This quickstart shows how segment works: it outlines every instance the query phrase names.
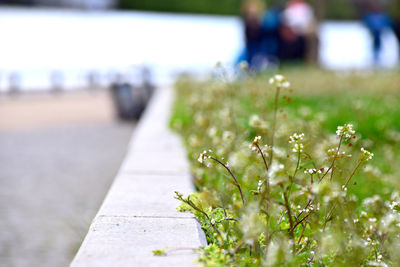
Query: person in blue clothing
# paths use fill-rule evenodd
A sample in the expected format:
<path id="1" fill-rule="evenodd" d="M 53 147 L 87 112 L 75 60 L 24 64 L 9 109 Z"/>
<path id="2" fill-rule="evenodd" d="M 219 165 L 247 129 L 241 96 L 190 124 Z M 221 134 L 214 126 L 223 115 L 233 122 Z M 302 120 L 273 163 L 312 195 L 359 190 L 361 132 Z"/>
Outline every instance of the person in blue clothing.
<path id="1" fill-rule="evenodd" d="M 256 62 L 258 57 L 262 56 L 262 46 L 261 44 L 263 36 L 263 31 L 261 23 L 261 19 L 264 7 L 261 1 L 255 0 L 247 0 L 243 2 L 242 9 L 242 13 L 244 24 L 245 32 L 244 30 L 245 38 L 245 50 L 243 54 L 240 59 L 242 61 L 246 61 L 251 69 L 257 69 L 258 67 Z"/>
<path id="2" fill-rule="evenodd" d="M 242 7 L 242 15 L 244 23 L 245 32 L 245 49 L 241 54 L 236 62 L 237 64 L 243 61 L 247 62 L 251 70 L 260 71 L 271 66 L 276 66 L 278 62 L 279 39 L 278 30 L 280 23 L 280 11 L 276 9 L 271 9 L 265 12 L 265 7 L 262 1 L 258 0 L 244 0 Z"/>
<path id="3" fill-rule="evenodd" d="M 386 30 L 392 28 L 393 26 L 392 22 L 389 16 L 383 10 L 381 4 L 377 1 L 369 1 L 368 6 L 368 10 L 363 17 L 363 21 L 366 26 L 369 30 L 372 36 L 373 42 L 372 49 L 373 47 L 373 57 L 375 65 L 379 65 L 380 61 L 380 56 L 382 48 L 382 33 Z"/>
<path id="4" fill-rule="evenodd" d="M 245 29 L 245 49 L 236 62 L 237 66 L 242 61 L 247 61 L 250 70 L 258 71 L 262 71 L 267 68 L 276 68 L 281 62 L 306 61 L 309 49 L 309 39 L 315 32 L 315 24 L 313 11 L 310 5 L 304 0 L 291 0 L 283 7 L 273 7 L 265 11 L 261 0 L 244 0 L 242 7 L 242 12 Z"/>

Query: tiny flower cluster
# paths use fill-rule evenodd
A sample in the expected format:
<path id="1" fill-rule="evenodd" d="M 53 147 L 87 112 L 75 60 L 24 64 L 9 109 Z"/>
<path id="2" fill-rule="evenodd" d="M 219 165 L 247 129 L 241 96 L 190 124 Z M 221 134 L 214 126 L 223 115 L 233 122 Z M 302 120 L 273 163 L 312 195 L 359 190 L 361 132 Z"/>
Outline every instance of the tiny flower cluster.
<path id="1" fill-rule="evenodd" d="M 390 205 L 389 206 L 391 210 L 396 211 L 400 211 L 400 201 L 392 201 Z"/>
<path id="2" fill-rule="evenodd" d="M 293 135 L 289 137 L 289 143 L 293 143 L 298 142 L 302 140 L 303 140 L 304 136 L 304 133 L 299 133 L 301 134 L 294 133 Z"/>
<path id="3" fill-rule="evenodd" d="M 249 146 L 249 147 L 251 150 L 256 151 L 258 146 L 259 146 L 259 141 L 261 140 L 261 136 L 256 136 L 253 141 Z"/>
<path id="4" fill-rule="evenodd" d="M 343 158 L 348 157 L 348 158 L 353 156 L 350 154 L 346 154 L 346 152 L 345 151 L 339 152 L 337 146 L 336 148 L 332 148 L 327 151 L 327 155 L 332 157 Z"/>
<path id="5" fill-rule="evenodd" d="M 375 154 L 368 151 L 362 147 L 361 150 L 362 154 L 361 155 L 361 160 L 363 160 L 367 161 L 372 159 L 374 155 Z"/>
<path id="6" fill-rule="evenodd" d="M 353 125 L 351 124 L 345 124 L 342 126 L 338 126 L 337 129 L 336 134 L 339 136 L 344 136 L 346 138 L 350 138 L 355 134 L 355 130 L 353 129 Z"/>
<path id="7" fill-rule="evenodd" d="M 202 164 L 203 164 L 205 160 L 209 159 L 210 157 L 208 153 L 212 153 L 212 150 L 207 151 L 205 150 L 199 155 L 198 160 L 198 162 Z"/>
<path id="8" fill-rule="evenodd" d="M 304 133 L 299 134 L 295 133 L 293 135 L 289 137 L 289 143 L 294 143 L 293 145 L 292 152 L 303 152 L 304 145 L 299 141 L 302 141 L 304 137 Z"/>
<path id="9" fill-rule="evenodd" d="M 289 88 L 290 86 L 290 82 L 282 75 L 278 74 L 273 77 L 270 78 L 269 82 L 270 84 L 280 88 Z"/>
<path id="10" fill-rule="evenodd" d="M 312 169 L 305 169 L 304 172 L 306 174 L 312 175 L 318 173 L 318 174 L 322 174 L 323 170 L 321 169 L 318 170 L 314 168 L 310 168 Z"/>

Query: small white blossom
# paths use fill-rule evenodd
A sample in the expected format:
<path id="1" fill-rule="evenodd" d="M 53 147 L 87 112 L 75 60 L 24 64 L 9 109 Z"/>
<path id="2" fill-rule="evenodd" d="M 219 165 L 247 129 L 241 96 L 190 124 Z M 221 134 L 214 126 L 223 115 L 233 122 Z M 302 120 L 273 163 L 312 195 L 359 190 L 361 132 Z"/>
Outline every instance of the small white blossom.
<path id="1" fill-rule="evenodd" d="M 289 143 L 297 143 L 302 140 L 304 139 L 304 133 L 299 133 L 301 134 L 295 133 L 293 135 L 289 137 Z"/>
<path id="2" fill-rule="evenodd" d="M 310 168 L 312 169 L 305 169 L 304 172 L 306 174 L 312 175 L 318 172 L 319 174 L 319 169 L 318 171 L 314 168 Z"/>
<path id="3" fill-rule="evenodd" d="M 261 140 L 261 136 L 256 136 L 253 141 L 249 146 L 250 149 L 254 151 L 258 150 L 257 149 L 257 146 L 259 146 L 259 141 Z"/>
<path id="4" fill-rule="evenodd" d="M 303 152 L 304 145 L 299 141 L 302 141 L 304 138 L 304 133 L 299 133 L 301 134 L 295 133 L 289 137 L 289 143 L 293 144 L 292 152 Z"/>
<path id="5" fill-rule="evenodd" d="M 339 136 L 344 136 L 345 138 L 349 138 L 355 135 L 355 131 L 352 124 L 345 124 L 342 126 L 338 126 L 337 129 L 336 134 Z"/>
<path id="6" fill-rule="evenodd" d="M 396 211 L 400 211 L 400 201 L 392 201 L 390 205 L 389 206 L 391 210 Z"/>
<path id="7" fill-rule="evenodd" d="M 374 155 L 374 154 L 368 151 L 362 147 L 361 150 L 362 154 L 361 155 L 361 160 L 363 160 L 367 161 L 372 159 Z"/>
<path id="8" fill-rule="evenodd" d="M 205 150 L 199 155 L 198 160 L 198 162 L 202 164 L 204 163 L 204 161 L 210 157 L 208 154 L 209 153 Z M 211 153 L 211 150 L 210 151 Z"/>
<path id="9" fill-rule="evenodd" d="M 269 82 L 270 84 L 280 88 L 288 88 L 290 87 L 290 83 L 283 75 L 277 74 L 269 79 Z"/>

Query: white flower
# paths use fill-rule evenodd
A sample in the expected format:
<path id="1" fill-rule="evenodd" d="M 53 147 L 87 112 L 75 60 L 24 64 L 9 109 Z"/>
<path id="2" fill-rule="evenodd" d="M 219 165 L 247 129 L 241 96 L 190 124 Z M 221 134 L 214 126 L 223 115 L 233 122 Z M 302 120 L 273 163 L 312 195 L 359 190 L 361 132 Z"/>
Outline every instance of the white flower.
<path id="1" fill-rule="evenodd" d="M 293 148 L 292 151 L 293 152 L 303 152 L 304 145 L 300 143 L 296 143 Z"/>
<path id="2" fill-rule="evenodd" d="M 400 201 L 392 201 L 390 205 L 389 206 L 391 210 L 396 211 L 400 211 Z"/>
<path id="3" fill-rule="evenodd" d="M 363 160 L 367 161 L 372 159 L 374 155 L 374 153 L 372 153 L 366 150 L 362 147 L 361 150 L 362 154 L 361 155 L 361 160 Z"/>
<path id="4" fill-rule="evenodd" d="M 289 88 L 290 86 L 290 82 L 282 75 L 278 74 L 268 80 L 270 84 L 280 88 Z"/>
<path id="5" fill-rule="evenodd" d="M 310 168 L 312 169 L 305 169 L 304 172 L 306 174 L 312 175 L 318 172 L 315 168 Z"/>
<path id="6" fill-rule="evenodd" d="M 339 136 L 344 136 L 345 138 L 349 138 L 355 135 L 355 131 L 352 124 L 345 124 L 342 126 L 338 126 L 337 129 L 336 134 Z"/>
<path id="7" fill-rule="evenodd" d="M 253 141 L 249 146 L 249 147 L 251 150 L 256 151 L 258 146 L 259 146 L 259 141 L 261 140 L 261 136 L 256 136 Z"/>
<path id="8" fill-rule="evenodd" d="M 202 164 L 203 164 L 204 161 L 210 157 L 208 154 L 209 153 L 205 150 L 199 155 L 198 160 L 198 162 Z M 211 150 L 210 151 L 211 153 Z"/>
<path id="9" fill-rule="evenodd" d="M 304 133 L 299 133 L 301 134 L 294 133 L 293 135 L 289 137 L 289 143 L 294 143 L 293 145 L 292 152 L 303 152 L 304 145 L 301 143 L 300 142 L 304 137 Z"/>
<path id="10" fill-rule="evenodd" d="M 293 135 L 289 137 L 289 143 L 299 142 L 299 141 L 303 140 L 304 136 L 304 133 L 299 133 L 301 134 L 295 133 Z"/>

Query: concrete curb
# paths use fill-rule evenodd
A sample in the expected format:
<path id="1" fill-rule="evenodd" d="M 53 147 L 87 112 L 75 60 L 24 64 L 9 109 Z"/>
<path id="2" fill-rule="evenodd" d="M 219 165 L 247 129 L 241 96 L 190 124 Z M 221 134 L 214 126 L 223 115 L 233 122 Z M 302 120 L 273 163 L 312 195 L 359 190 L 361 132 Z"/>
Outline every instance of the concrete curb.
<path id="1" fill-rule="evenodd" d="M 114 182 L 99 211 L 92 223 L 86 237 L 72 263 L 71 267 L 90 266 L 190 266 L 196 264 L 197 254 L 192 250 L 207 244 L 205 236 L 196 218 L 191 213 L 182 213 L 175 211 L 180 202 L 174 199 L 174 191 L 178 191 L 186 195 L 193 191 L 189 169 L 184 150 L 177 136 L 168 129 L 169 112 L 173 98 L 171 88 L 163 88 L 156 91 L 136 129 L 131 141 L 127 155 Z M 166 248 L 167 256 L 153 256 L 153 250 Z"/>

